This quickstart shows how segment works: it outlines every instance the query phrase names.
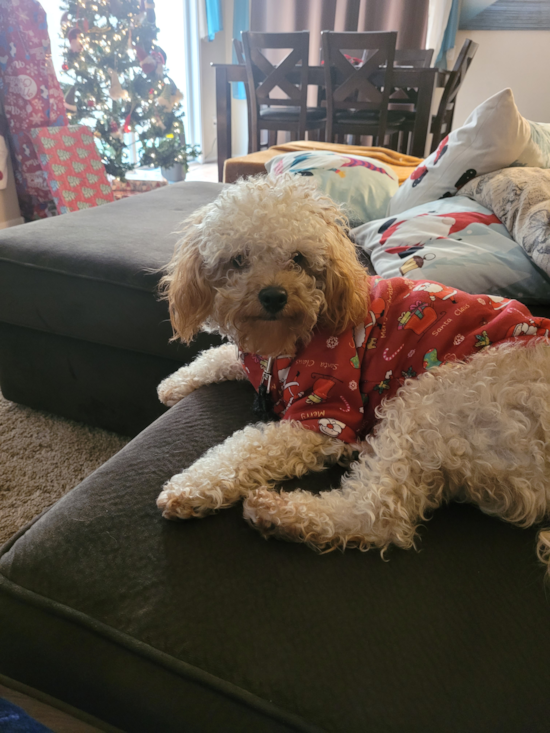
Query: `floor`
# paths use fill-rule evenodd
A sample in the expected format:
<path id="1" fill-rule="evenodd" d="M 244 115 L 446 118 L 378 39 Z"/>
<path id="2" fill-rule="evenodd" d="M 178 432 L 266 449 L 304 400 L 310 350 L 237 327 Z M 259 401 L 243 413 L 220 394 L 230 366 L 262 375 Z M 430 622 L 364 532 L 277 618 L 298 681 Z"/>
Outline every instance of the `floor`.
<path id="1" fill-rule="evenodd" d="M 99 733 L 106 730 L 113 730 L 103 727 L 99 728 L 78 719 L 69 714 L 33 697 L 0 684 L 0 696 L 25 710 L 25 712 L 56 733 Z M 190 163 L 185 180 L 190 181 L 218 181 L 218 171 L 217 162 L 204 164 Z M 128 178 L 159 180 L 163 177 L 159 169 L 141 169 L 131 173 Z"/>
<path id="2" fill-rule="evenodd" d="M 114 729 L 107 727 L 96 727 L 76 718 L 69 714 L 51 706 L 46 703 L 0 684 L 0 696 L 6 700 L 23 709 L 30 716 L 48 728 L 55 733 L 101 733 Z"/>
<path id="3" fill-rule="evenodd" d="M 191 181 L 207 181 L 218 182 L 218 168 L 217 161 L 213 163 L 199 164 L 195 163 L 189 164 L 189 169 L 186 176 L 186 180 Z"/>
<path id="4" fill-rule="evenodd" d="M 185 179 L 188 181 L 205 181 L 218 182 L 218 169 L 217 162 L 203 164 L 197 163 L 190 163 Z M 127 180 L 162 180 L 163 176 L 160 168 L 137 168 L 127 175 Z"/>

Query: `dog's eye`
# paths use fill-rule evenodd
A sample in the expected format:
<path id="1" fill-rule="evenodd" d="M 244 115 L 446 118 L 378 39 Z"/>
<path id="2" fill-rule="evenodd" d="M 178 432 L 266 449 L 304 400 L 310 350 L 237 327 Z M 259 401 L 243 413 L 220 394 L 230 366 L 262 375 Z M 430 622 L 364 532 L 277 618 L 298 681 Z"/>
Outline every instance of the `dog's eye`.
<path id="1" fill-rule="evenodd" d="M 246 260 L 244 256 L 245 255 L 238 254 L 240 255 L 237 255 L 231 259 L 231 264 L 235 269 L 239 269 L 239 270 L 244 268 L 246 264 Z"/>
<path id="2" fill-rule="evenodd" d="M 292 261 L 296 264 L 301 267 L 305 266 L 306 262 L 306 259 L 301 253 L 297 252 L 299 253 L 295 253 L 292 259 Z"/>

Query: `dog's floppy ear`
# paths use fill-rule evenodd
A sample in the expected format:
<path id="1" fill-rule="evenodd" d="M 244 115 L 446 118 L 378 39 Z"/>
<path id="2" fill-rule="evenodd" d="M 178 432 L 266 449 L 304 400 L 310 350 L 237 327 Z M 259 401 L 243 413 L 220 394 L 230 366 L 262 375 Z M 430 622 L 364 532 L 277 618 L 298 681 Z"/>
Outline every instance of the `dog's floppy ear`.
<path id="1" fill-rule="evenodd" d="M 347 329 L 362 322 L 367 315 L 369 302 L 368 293 L 368 274 L 358 261 L 354 245 L 338 222 L 331 222 L 329 226 L 328 239 L 328 258 L 325 279 L 325 295 L 326 307 L 320 318 L 320 323 L 323 327 L 328 328 L 335 334 L 341 333 Z"/>
<path id="2" fill-rule="evenodd" d="M 160 289 L 163 298 L 168 301 L 171 321 L 174 331 L 174 338 L 179 338 L 187 344 L 191 341 L 211 313 L 214 299 L 214 290 L 210 284 L 207 275 L 204 261 L 200 252 L 199 244 L 202 239 L 197 225 L 201 220 L 194 217 L 183 231 L 183 237 L 179 242 L 173 257 L 166 269 L 166 275 L 160 280 Z"/>

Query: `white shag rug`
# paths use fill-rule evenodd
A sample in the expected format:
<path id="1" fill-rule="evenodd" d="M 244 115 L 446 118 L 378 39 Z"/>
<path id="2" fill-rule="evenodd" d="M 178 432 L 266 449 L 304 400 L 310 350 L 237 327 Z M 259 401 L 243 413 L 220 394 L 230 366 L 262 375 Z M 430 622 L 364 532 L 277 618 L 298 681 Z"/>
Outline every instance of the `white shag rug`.
<path id="1" fill-rule="evenodd" d="M 0 394 L 0 545 L 9 539 L 15 532 L 77 485 L 87 476 L 127 444 L 130 438 L 21 406 L 8 401 Z"/>

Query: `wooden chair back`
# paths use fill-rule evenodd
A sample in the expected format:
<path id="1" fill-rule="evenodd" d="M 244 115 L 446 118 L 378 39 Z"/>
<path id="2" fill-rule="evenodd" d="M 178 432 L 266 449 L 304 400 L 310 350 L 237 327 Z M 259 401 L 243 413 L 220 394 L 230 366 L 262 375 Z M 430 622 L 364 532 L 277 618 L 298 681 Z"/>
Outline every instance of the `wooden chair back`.
<path id="1" fill-rule="evenodd" d="M 343 110 L 373 110 L 379 112 L 377 140 L 383 140 L 386 128 L 388 103 L 392 88 L 392 80 L 397 32 L 341 32 L 323 31 L 321 35 L 325 75 L 327 114 L 326 139 L 331 142 L 336 113 Z"/>
<path id="2" fill-rule="evenodd" d="M 304 139 L 306 130 L 309 39 L 309 31 L 304 31 L 285 33 L 264 33 L 246 31 L 242 33 L 244 57 L 247 75 L 251 117 L 251 134 L 254 140 L 258 140 L 259 128 L 258 122 L 260 106 L 287 106 L 299 107 L 298 131 L 299 139 Z M 285 50 L 290 49 L 290 53 L 279 63 L 273 64 L 262 52 L 270 49 Z"/>
<path id="3" fill-rule="evenodd" d="M 235 53 L 236 58 L 239 65 L 245 65 L 243 46 L 243 44 L 241 40 L 234 38 L 233 41 L 233 46 Z"/>
<path id="4" fill-rule="evenodd" d="M 448 77 L 438 109 L 432 124 L 432 130 L 433 136 L 431 146 L 431 153 L 435 150 L 443 138 L 451 131 L 458 92 L 465 79 L 466 74 L 477 51 L 479 45 L 470 39 L 466 39 L 459 53 L 453 68 Z"/>
<path id="5" fill-rule="evenodd" d="M 434 52 L 434 49 L 396 49 L 394 64 L 396 66 L 408 66 L 416 68 L 430 68 Z"/>

